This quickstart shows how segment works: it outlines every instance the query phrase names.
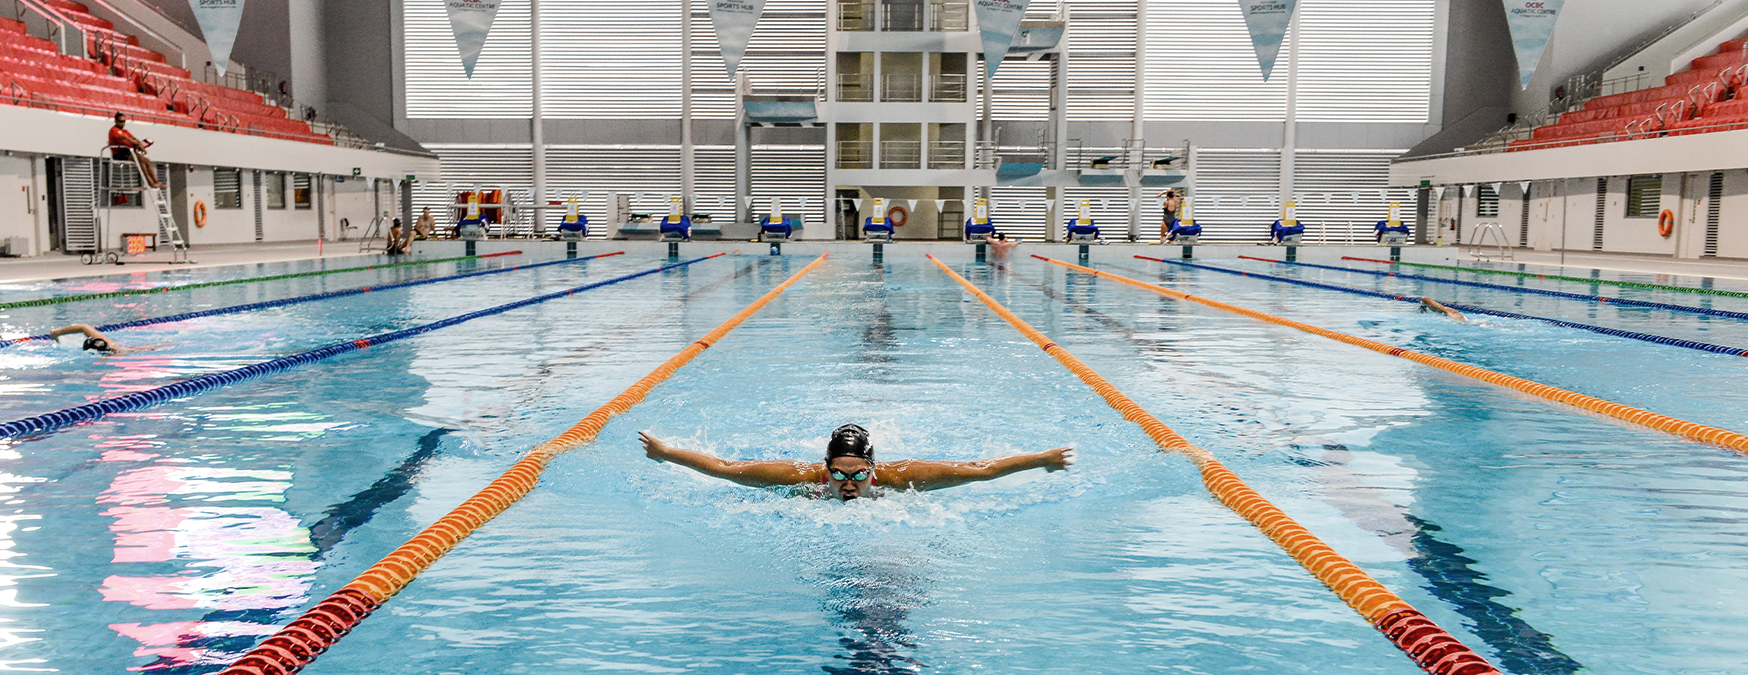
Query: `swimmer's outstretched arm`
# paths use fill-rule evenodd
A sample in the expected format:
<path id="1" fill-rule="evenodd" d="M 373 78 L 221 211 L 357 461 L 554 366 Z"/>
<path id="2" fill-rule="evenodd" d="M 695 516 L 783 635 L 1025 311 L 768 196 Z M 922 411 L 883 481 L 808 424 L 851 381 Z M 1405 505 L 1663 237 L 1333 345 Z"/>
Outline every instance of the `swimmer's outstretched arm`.
<path id="1" fill-rule="evenodd" d="M 1423 297 L 1421 299 L 1423 306 L 1442 313 L 1448 317 L 1457 321 L 1466 322 L 1466 317 L 1459 312 L 1446 306 L 1431 298 Z"/>
<path id="2" fill-rule="evenodd" d="M 926 490 L 940 489 L 976 482 L 991 480 L 1022 471 L 1041 468 L 1051 472 L 1067 469 L 1075 460 L 1074 448 L 1064 447 L 1037 453 L 1012 455 L 973 462 L 948 462 L 913 460 L 877 464 L 876 473 L 879 486 L 899 489 Z"/>
<path id="3" fill-rule="evenodd" d="M 660 462 L 670 462 L 713 477 L 752 487 L 772 487 L 822 482 L 823 476 L 822 464 L 780 461 L 733 461 L 675 447 L 644 432 L 639 433 L 648 458 Z"/>
<path id="4" fill-rule="evenodd" d="M 97 338 L 109 340 L 108 337 L 90 326 L 83 324 L 76 324 L 52 330 L 49 334 L 49 338 L 56 338 L 66 335 L 76 333 L 83 333 L 89 338 Z"/>

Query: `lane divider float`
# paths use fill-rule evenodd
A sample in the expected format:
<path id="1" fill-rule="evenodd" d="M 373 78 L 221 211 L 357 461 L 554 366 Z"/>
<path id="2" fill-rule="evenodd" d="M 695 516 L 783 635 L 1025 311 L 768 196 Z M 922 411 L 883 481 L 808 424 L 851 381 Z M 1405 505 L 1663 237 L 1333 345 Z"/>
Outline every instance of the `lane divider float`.
<path id="1" fill-rule="evenodd" d="M 1523 320 L 1530 320 L 1612 336 L 1734 356 L 1748 357 L 1748 349 L 1713 344 L 1683 339 L 1616 329 L 1544 317 L 1495 310 L 1472 305 L 1444 302 L 1446 306 L 1465 312 Z M 1145 256 L 1136 255 L 1135 258 L 1145 260 L 1260 279 L 1417 304 L 1423 299 L 1418 296 L 1409 296 L 1244 271 Z"/>
<path id="2" fill-rule="evenodd" d="M 281 372 L 339 355 L 390 342 L 554 299 L 709 260 L 726 254 L 713 255 L 672 264 L 497 306 L 410 328 L 332 344 L 324 347 L 231 370 L 207 374 L 172 384 L 19 420 L 0 424 L 0 438 L 13 438 L 97 420 L 114 413 L 141 409 L 260 376 Z"/>
<path id="3" fill-rule="evenodd" d="M 1093 370 L 931 254 L 931 261 L 966 290 L 1087 384 L 1126 420 L 1136 424 L 1164 451 L 1183 455 L 1197 467 L 1208 490 L 1223 504 L 1253 524 L 1428 672 L 1438 675 L 1479 675 L 1499 673 L 1491 664 L 1340 554 L 1255 491 L 1209 453 L 1183 438 Z"/>
<path id="4" fill-rule="evenodd" d="M 517 271 L 623 255 L 623 251 L 604 254 L 473 272 L 345 290 L 328 292 L 262 302 L 250 303 L 227 307 L 97 326 L 98 331 L 105 332 L 182 321 L 211 316 L 231 314 L 362 294 Z M 46 334 L 0 341 L 0 348 L 29 341 L 45 341 L 52 339 Z"/>
<path id="5" fill-rule="evenodd" d="M 1283 318 L 1231 304 L 1200 297 L 1154 284 L 1034 254 L 1037 259 L 1181 300 L 1193 302 L 1262 321 L 1292 328 L 1348 344 L 1413 361 L 1436 368 L 1618 419 L 1633 424 L 1742 452 L 1748 454 L 1748 435 L 1670 417 L 1458 362 Z"/>
<path id="6" fill-rule="evenodd" d="M 477 256 L 466 256 L 383 264 L 328 270 L 323 270 L 189 284 L 53 297 L 31 300 L 0 303 L 0 310 L 77 302 L 91 300 L 206 288 L 221 286 L 372 270 L 434 264 L 474 259 L 481 259 L 522 254 L 520 250 Z"/>
<path id="7" fill-rule="evenodd" d="M 827 260 L 824 254 L 700 339 L 691 344 L 559 436 L 533 448 L 494 481 L 347 584 L 224 669 L 220 675 L 290 675 L 307 666 L 457 544 L 532 491 L 549 461 L 557 456 L 592 442 L 610 419 L 641 402 L 651 390 Z"/>
<path id="8" fill-rule="evenodd" d="M 1731 297 L 1748 298 L 1748 292 L 1722 290 L 1618 280 L 1609 280 L 1559 275 L 1552 275 L 1489 269 L 1407 262 L 1395 262 L 1384 260 L 1346 256 L 1341 259 L 1383 264 L 1486 274 L 1576 282 L 1595 285 L 1607 285 L 1634 288 L 1639 288 Z"/>
<path id="9" fill-rule="evenodd" d="M 1718 316 L 1748 320 L 1748 313 L 1602 296 L 1572 293 L 1532 288 L 1501 285 L 1392 272 L 1381 272 L 1351 268 L 1271 259 L 1248 256 L 1237 256 L 1242 259 L 1384 277 L 1390 277 L 1470 287 L 1581 300 L 1616 305 L 1654 308 L 1678 312 Z"/>

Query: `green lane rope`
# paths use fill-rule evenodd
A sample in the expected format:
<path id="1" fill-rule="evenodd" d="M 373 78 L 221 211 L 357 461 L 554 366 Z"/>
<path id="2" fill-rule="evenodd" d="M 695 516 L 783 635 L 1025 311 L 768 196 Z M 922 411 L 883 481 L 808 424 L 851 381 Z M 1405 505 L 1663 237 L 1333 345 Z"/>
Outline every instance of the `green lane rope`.
<path id="1" fill-rule="evenodd" d="M 457 257 L 384 264 L 360 267 L 293 273 L 260 277 L 179 285 L 55 297 L 4 303 L 0 303 L 0 310 L 77 302 L 90 300 L 175 291 L 303 277 L 317 276 L 349 272 L 419 265 L 425 265 L 479 258 L 483 256 L 463 256 Z"/>
<path id="2" fill-rule="evenodd" d="M 1661 290 L 1732 297 L 1748 298 L 1748 292 L 1742 292 L 1613 280 L 1609 280 L 1557 275 L 1550 275 L 1521 272 L 1406 262 L 1394 262 L 1344 256 L 1344 259 L 1425 268 L 1520 277 L 1529 277 L 1594 284 Z"/>

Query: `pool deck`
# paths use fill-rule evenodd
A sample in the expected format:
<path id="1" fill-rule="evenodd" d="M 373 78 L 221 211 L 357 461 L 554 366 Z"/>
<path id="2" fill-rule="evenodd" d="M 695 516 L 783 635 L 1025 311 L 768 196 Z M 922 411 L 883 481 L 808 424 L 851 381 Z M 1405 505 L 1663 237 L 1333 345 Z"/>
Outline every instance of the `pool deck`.
<path id="1" fill-rule="evenodd" d="M 251 264 L 321 259 L 357 258 L 361 263 L 382 257 L 379 253 L 359 254 L 357 241 L 327 242 L 322 245 L 320 256 L 316 240 L 303 241 L 195 246 L 190 252 L 191 264 L 169 264 L 170 255 L 166 249 L 139 256 L 123 256 L 121 265 L 105 264 L 84 265 L 77 256 L 52 253 L 30 258 L 0 258 L 0 282 L 19 282 L 66 279 Z"/>
<path id="2" fill-rule="evenodd" d="M 194 264 L 170 265 L 167 251 L 125 258 L 126 265 L 83 265 L 77 257 L 52 254 L 31 258 L 0 259 L 0 282 L 22 282 L 318 259 L 355 259 L 360 265 L 383 258 L 379 253 L 359 254 L 356 242 L 326 242 L 318 255 L 317 241 L 306 241 L 198 246 L 191 253 Z M 1574 274 L 1596 270 L 1748 281 L 1748 260 L 1727 259 L 1679 260 L 1663 256 L 1585 252 L 1547 252 L 1519 249 L 1512 251 L 1514 262 L 1552 273 Z M 1089 260 L 1103 262 L 1128 260 L 1135 255 L 1180 259 L 1183 247 L 1139 244 L 1112 244 L 1087 246 Z M 1300 261 L 1342 265 L 1341 256 L 1388 258 L 1387 246 L 1300 246 L 1295 253 Z M 933 254 L 946 259 L 974 259 L 974 246 L 953 242 L 900 242 L 884 245 L 883 253 L 897 255 Z M 1231 259 L 1241 255 L 1280 259 L 1286 257 L 1285 246 L 1203 245 L 1194 247 L 1193 254 L 1197 259 Z M 782 252 L 796 254 L 831 253 L 835 256 L 872 256 L 872 245 L 860 242 L 815 241 L 783 243 Z M 520 249 L 547 257 L 564 255 L 566 242 L 515 240 L 485 240 L 474 245 L 479 255 Z M 1465 247 L 1402 247 L 1404 261 L 1438 264 L 1469 263 L 1477 258 Z M 659 241 L 577 241 L 578 255 L 622 250 L 634 254 L 659 255 L 667 253 L 667 245 Z M 739 241 L 681 242 L 682 255 L 722 253 L 765 253 L 769 244 Z M 1014 252 L 1018 255 L 1038 254 L 1075 262 L 1080 246 L 1064 244 L 1024 244 Z M 415 243 L 415 252 L 432 258 L 464 255 L 464 241 L 423 241 Z"/>

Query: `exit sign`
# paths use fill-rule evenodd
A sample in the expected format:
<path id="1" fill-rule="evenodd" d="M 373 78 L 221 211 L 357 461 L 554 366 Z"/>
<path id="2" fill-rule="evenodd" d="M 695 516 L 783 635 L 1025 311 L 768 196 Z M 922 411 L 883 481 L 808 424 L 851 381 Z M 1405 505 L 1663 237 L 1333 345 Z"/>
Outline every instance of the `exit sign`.
<path id="1" fill-rule="evenodd" d="M 354 167 L 352 170 L 352 176 L 362 176 L 362 171 L 360 167 Z"/>

